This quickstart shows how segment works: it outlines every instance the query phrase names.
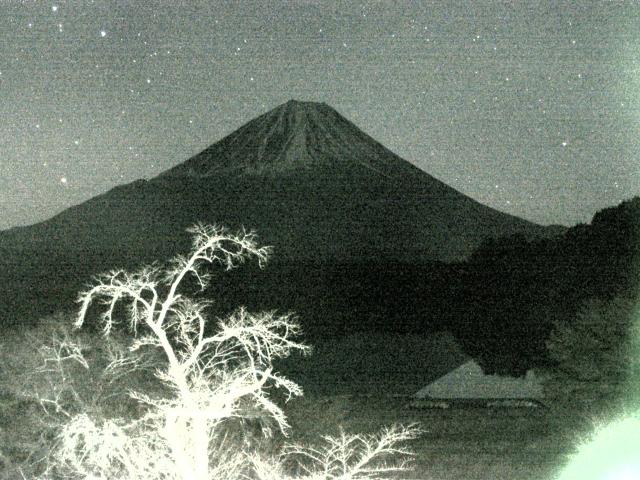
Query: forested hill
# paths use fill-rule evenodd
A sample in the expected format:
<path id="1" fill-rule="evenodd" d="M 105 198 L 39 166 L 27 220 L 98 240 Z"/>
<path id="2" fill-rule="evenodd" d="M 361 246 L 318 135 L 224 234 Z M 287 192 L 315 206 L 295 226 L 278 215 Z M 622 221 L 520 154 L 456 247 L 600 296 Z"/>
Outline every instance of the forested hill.
<path id="1" fill-rule="evenodd" d="M 455 325 L 456 334 L 462 341 L 468 353 L 479 358 L 488 371 L 520 373 L 537 363 L 545 362 L 545 344 L 554 320 L 571 321 L 582 304 L 591 299 L 609 300 L 615 296 L 633 297 L 637 295 L 640 275 L 640 196 L 597 212 L 590 223 L 576 225 L 557 237 L 530 241 L 519 235 L 487 241 L 473 253 L 462 269 L 458 293 L 461 306 Z"/>

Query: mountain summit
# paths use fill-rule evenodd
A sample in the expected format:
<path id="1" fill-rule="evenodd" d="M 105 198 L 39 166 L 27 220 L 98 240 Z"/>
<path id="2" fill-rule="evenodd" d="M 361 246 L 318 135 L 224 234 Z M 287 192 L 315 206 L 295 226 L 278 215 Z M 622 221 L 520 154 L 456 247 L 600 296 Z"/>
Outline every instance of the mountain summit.
<path id="1" fill-rule="evenodd" d="M 301 296 L 323 297 L 334 281 L 329 273 L 345 265 L 374 266 L 404 272 L 408 267 L 464 259 L 486 238 L 521 233 L 529 237 L 548 235 L 548 229 L 477 203 L 391 152 L 324 103 L 290 101 L 254 119 L 200 153 L 149 181 L 141 180 L 118 187 L 39 224 L 0 232 L 0 307 L 46 303 L 53 311 L 58 303 L 73 296 L 90 275 L 117 266 L 129 267 L 168 258 L 189 248 L 190 238 L 185 229 L 197 222 L 257 230 L 262 244 L 275 246 L 274 263 L 281 266 L 279 283 L 309 281 L 309 271 L 317 272 L 321 279 L 311 283 Z M 296 279 L 284 271 L 292 265 L 302 269 Z"/>
<path id="2" fill-rule="evenodd" d="M 290 100 L 244 125 L 239 129 L 185 162 L 164 173 L 169 176 L 188 176 L 205 177 L 224 174 L 281 175 L 314 170 L 332 171 L 334 175 L 345 174 L 359 168 L 372 170 L 382 175 L 394 176 L 411 166 L 363 132 L 333 109 L 324 103 Z"/>
<path id="3" fill-rule="evenodd" d="M 544 228 L 485 206 L 467 197 L 391 152 L 325 103 L 291 100 L 258 117 L 193 157 L 162 174 L 150 183 L 165 184 L 187 182 L 192 190 L 201 183 L 226 194 L 211 208 L 219 213 L 218 222 L 230 218 L 255 227 L 277 246 L 280 254 L 298 259 L 311 257 L 347 261 L 368 258 L 381 258 L 408 261 L 448 261 L 463 259 L 486 238 L 522 233 L 528 236 L 544 235 Z"/>

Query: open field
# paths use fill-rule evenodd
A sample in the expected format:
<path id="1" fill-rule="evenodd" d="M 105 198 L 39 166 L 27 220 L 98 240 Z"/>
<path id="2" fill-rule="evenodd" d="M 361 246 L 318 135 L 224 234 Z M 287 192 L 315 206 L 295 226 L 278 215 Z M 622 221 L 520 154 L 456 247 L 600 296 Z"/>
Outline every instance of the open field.
<path id="1" fill-rule="evenodd" d="M 408 407 L 409 398 L 380 395 L 356 396 L 308 396 L 301 399 L 291 400 L 286 410 L 292 426 L 292 440 L 313 443 L 322 435 L 337 433 L 340 424 L 347 432 L 374 433 L 386 424 L 419 422 L 425 433 L 410 445 L 416 454 L 414 471 L 406 473 L 403 478 L 430 480 L 480 480 L 519 479 L 543 480 L 554 478 L 571 449 L 570 441 L 562 434 L 557 421 L 548 408 L 496 408 L 413 409 Z"/>

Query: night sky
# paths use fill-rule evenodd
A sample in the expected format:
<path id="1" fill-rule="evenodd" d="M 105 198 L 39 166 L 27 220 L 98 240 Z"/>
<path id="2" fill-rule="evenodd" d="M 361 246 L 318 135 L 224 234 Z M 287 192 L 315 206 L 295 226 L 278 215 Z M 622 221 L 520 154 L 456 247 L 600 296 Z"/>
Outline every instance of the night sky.
<path id="1" fill-rule="evenodd" d="M 640 193 L 640 5 L 634 2 L 566 1 L 465 2 L 247 1 L 52 1 L 4 0 L 0 4 L 0 141 L 0 228 L 33 223 L 123 183 L 151 177 L 183 161 L 255 117 L 291 98 L 326 102 L 394 152 L 467 195 L 497 209 L 543 224 L 587 222 L 597 210 Z"/>

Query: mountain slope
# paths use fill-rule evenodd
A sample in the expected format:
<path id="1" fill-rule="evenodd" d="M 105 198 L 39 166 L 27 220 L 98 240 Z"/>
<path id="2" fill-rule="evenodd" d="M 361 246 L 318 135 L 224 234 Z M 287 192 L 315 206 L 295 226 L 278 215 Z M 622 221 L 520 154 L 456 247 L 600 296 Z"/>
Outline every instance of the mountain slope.
<path id="1" fill-rule="evenodd" d="M 521 233 L 532 237 L 546 235 L 546 228 L 500 212 L 472 200 L 395 155 L 325 104 L 290 101 L 255 119 L 192 158 L 153 179 L 120 186 L 39 224 L 0 232 L 0 302 L 10 310 L 17 305 L 41 304 L 52 310 L 93 273 L 118 265 L 129 267 L 187 251 L 190 241 L 184 229 L 197 221 L 222 224 L 234 228 L 246 227 L 257 230 L 263 243 L 275 246 L 275 263 L 281 265 L 315 265 L 314 270 L 327 271 L 344 264 L 428 264 L 435 261 L 451 261 L 466 257 L 484 238 Z M 326 279 L 309 286 L 315 296 L 327 288 Z"/>

